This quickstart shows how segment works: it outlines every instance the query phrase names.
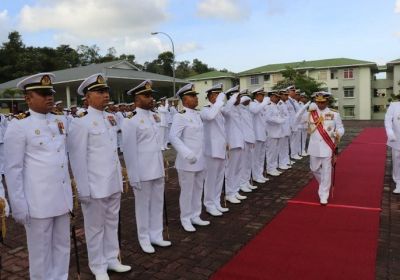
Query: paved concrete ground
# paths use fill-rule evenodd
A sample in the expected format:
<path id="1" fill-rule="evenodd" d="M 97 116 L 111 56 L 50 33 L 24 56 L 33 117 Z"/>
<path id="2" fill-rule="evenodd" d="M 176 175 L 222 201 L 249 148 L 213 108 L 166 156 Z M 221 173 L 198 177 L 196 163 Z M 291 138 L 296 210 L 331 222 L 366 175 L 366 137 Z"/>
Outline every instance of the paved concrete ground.
<path id="1" fill-rule="evenodd" d="M 180 227 L 178 202 L 179 192 L 176 171 L 171 168 L 168 173 L 169 177 L 166 187 L 170 239 L 173 244 L 171 248 L 156 248 L 156 253 L 151 255 L 143 253 L 138 245 L 134 213 L 134 198 L 130 189 L 127 194 L 123 194 L 121 211 L 122 215 L 122 262 L 133 266 L 132 272 L 123 274 L 110 273 L 111 279 L 207 279 L 217 270 L 229 260 L 264 227 L 265 227 L 286 204 L 287 200 L 295 196 L 312 177 L 308 167 L 308 157 L 295 164 L 292 169 L 264 184 L 259 184 L 257 190 L 248 195 L 248 199 L 238 205 L 229 204 L 230 212 L 221 217 L 211 217 L 204 213 L 201 218 L 211 220 L 211 226 L 199 228 L 196 233 L 187 233 Z M 400 225 L 397 221 L 400 217 L 400 196 L 393 196 L 389 190 L 394 187 L 390 177 L 390 155 L 388 155 L 385 182 L 383 187 L 384 195 L 382 203 L 381 226 L 377 259 L 377 279 L 400 279 Z M 21 226 L 8 219 L 8 232 L 4 245 L 0 245 L 1 250 L 3 269 L 0 279 L 28 279 L 28 265 L 25 232 Z M 94 279 L 87 266 L 87 258 L 82 219 L 82 214 L 78 210 L 76 224 L 81 271 L 81 279 Z M 382 126 L 383 122 L 365 121 L 345 121 L 346 133 L 341 143 L 341 148 L 347 146 L 351 141 L 364 127 L 377 126 Z M 70 268 L 70 279 L 76 279 L 76 263 L 72 246 Z M 172 164 L 175 153 L 171 150 L 165 154 Z"/>

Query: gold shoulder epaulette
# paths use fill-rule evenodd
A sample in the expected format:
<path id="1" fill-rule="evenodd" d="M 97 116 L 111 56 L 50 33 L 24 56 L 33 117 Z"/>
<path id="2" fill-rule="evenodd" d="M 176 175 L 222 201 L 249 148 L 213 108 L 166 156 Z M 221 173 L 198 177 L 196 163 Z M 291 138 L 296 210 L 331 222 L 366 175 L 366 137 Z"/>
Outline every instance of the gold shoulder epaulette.
<path id="1" fill-rule="evenodd" d="M 79 118 L 83 117 L 89 113 L 86 111 L 79 113 L 78 116 Z"/>
<path id="2" fill-rule="evenodd" d="M 206 105 L 203 107 L 207 107 L 207 108 L 212 106 L 210 105 Z"/>
<path id="3" fill-rule="evenodd" d="M 131 115 L 128 116 L 129 119 L 133 118 L 137 113 L 136 111 L 133 111 Z"/>
<path id="4" fill-rule="evenodd" d="M 26 113 L 20 113 L 14 116 L 16 119 L 21 120 L 26 118 L 30 116 L 30 112 Z"/>
<path id="5" fill-rule="evenodd" d="M 178 113 L 183 114 L 186 112 L 186 111 L 187 110 L 183 110 Z"/>

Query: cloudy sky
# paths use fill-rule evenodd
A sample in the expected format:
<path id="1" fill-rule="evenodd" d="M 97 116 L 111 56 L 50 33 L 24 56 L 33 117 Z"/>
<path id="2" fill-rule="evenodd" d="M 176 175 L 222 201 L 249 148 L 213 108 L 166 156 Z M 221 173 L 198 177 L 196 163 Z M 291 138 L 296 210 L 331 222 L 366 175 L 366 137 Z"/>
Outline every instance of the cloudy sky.
<path id="1" fill-rule="evenodd" d="M 382 64 L 394 59 L 400 58 L 400 0 L 336 0 L 332 1 L 318 0 L 14 0 L 0 0 L 0 42 L 6 41 L 8 32 L 15 30 L 20 32 L 26 45 L 55 47 L 61 44 L 68 44 L 75 47 L 81 44 L 90 45 L 97 44 L 104 52 L 110 47 L 115 47 L 118 53 L 134 54 L 139 63 L 155 59 L 161 51 L 171 50 L 171 44 L 167 37 L 161 35 L 151 36 L 150 32 L 159 31 L 168 33 L 174 40 L 177 61 L 198 59 L 218 69 L 225 68 L 237 72 L 272 63 L 276 63 L 342 57 L 372 61 Z"/>

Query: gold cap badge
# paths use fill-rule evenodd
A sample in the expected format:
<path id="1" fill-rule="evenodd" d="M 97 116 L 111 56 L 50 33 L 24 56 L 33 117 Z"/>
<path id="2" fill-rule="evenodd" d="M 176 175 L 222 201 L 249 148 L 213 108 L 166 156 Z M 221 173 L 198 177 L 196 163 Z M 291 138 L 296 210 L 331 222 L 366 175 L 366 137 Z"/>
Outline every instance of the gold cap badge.
<path id="1" fill-rule="evenodd" d="M 51 85 L 51 80 L 49 76 L 48 75 L 44 75 L 41 79 L 41 81 L 40 81 L 42 86 L 47 86 Z"/>

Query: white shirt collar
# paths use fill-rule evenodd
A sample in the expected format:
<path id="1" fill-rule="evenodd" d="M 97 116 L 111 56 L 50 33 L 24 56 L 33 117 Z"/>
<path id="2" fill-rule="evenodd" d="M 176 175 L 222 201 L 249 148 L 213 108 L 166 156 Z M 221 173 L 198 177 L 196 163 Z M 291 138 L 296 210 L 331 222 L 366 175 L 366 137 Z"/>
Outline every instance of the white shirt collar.
<path id="1" fill-rule="evenodd" d="M 87 110 L 89 114 L 90 113 L 98 115 L 101 115 L 102 116 L 104 111 L 101 111 L 94 108 L 90 106 L 89 106 Z"/>
<path id="2" fill-rule="evenodd" d="M 36 112 L 31 109 L 29 109 L 30 115 L 39 119 L 45 120 L 48 114 L 44 114 Z"/>

